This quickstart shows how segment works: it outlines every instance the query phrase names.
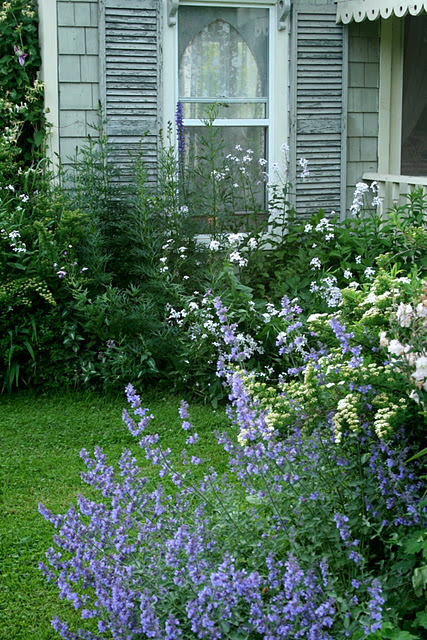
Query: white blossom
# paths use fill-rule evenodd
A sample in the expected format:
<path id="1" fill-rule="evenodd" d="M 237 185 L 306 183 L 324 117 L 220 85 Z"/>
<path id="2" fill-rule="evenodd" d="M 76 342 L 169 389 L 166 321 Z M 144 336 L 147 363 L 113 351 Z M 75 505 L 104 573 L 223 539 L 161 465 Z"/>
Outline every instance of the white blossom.
<path id="1" fill-rule="evenodd" d="M 229 234 L 228 237 L 228 241 L 230 245 L 240 244 L 242 241 L 244 237 L 245 236 L 241 233 L 237 233 L 233 234 Z"/>
<path id="2" fill-rule="evenodd" d="M 396 339 L 393 339 L 388 346 L 388 352 L 393 355 L 399 356 L 403 354 L 407 348 L 403 345 Z"/>
<path id="3" fill-rule="evenodd" d="M 229 258 L 231 263 L 232 262 L 236 263 L 241 267 L 243 267 L 247 265 L 247 259 L 242 257 L 240 253 L 238 251 L 234 251 L 230 254 Z"/>
<path id="4" fill-rule="evenodd" d="M 427 306 L 426 306 L 421 302 L 417 305 L 416 310 L 416 314 L 418 318 L 422 318 L 427 317 Z"/>
<path id="5" fill-rule="evenodd" d="M 301 177 L 304 182 L 309 176 L 308 164 L 308 160 L 305 158 L 300 158 L 299 160 L 299 164 L 302 169 Z"/>
<path id="6" fill-rule="evenodd" d="M 415 373 L 412 374 L 412 378 L 413 377 L 417 380 L 422 380 L 427 379 L 427 356 L 423 355 L 423 356 L 418 357 L 415 363 L 416 369 Z"/>
<path id="7" fill-rule="evenodd" d="M 365 277 L 368 279 L 372 279 L 375 273 L 375 269 L 374 269 L 371 267 L 367 267 L 364 272 Z"/>
<path id="8" fill-rule="evenodd" d="M 356 184 L 356 189 L 354 193 L 353 202 L 350 208 L 351 214 L 355 215 L 360 212 L 363 205 L 363 201 L 364 195 L 369 191 L 369 187 L 366 183 L 360 182 Z"/>
<path id="9" fill-rule="evenodd" d="M 406 305 L 402 302 L 401 302 L 396 313 L 396 317 L 401 327 L 409 327 L 414 316 L 413 308 L 412 308 L 411 304 Z"/>
<path id="10" fill-rule="evenodd" d="M 248 247 L 251 249 L 256 249 L 257 245 L 257 241 L 256 238 L 251 237 L 248 241 Z"/>
<path id="11" fill-rule="evenodd" d="M 318 257 L 314 257 L 310 262 L 312 269 L 321 269 L 321 262 L 319 258 Z"/>

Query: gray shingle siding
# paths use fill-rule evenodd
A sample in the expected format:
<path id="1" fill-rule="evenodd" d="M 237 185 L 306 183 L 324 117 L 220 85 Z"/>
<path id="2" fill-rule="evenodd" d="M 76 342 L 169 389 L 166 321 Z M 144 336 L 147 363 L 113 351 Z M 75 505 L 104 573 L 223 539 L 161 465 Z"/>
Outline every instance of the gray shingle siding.
<path id="1" fill-rule="evenodd" d="M 99 54 L 98 31 L 98 0 L 58 0 L 57 5 L 58 31 L 58 65 L 59 97 L 60 157 L 66 165 L 75 154 L 75 148 L 83 145 L 88 134 L 94 134 L 94 130 L 89 125 L 95 123 L 99 98 Z"/>

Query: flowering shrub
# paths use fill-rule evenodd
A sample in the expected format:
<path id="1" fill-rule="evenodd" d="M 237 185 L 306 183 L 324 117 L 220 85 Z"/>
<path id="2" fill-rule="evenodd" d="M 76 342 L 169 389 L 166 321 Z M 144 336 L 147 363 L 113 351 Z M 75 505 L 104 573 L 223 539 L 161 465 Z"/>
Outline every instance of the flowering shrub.
<path id="1" fill-rule="evenodd" d="M 66 273 L 77 269 L 74 245 L 83 237 L 85 218 L 80 212 L 69 209 L 66 202 L 50 185 L 43 168 L 23 170 L 15 181 L 0 185 L 0 391 L 10 390 L 23 384 L 40 384 L 53 379 L 51 373 L 56 362 L 55 380 L 69 378 L 68 354 L 61 341 L 64 320 L 62 304 L 67 295 L 63 279 Z M 60 363 L 65 364 L 62 372 Z"/>
<path id="2" fill-rule="evenodd" d="M 410 271 L 414 264 L 424 271 L 427 266 L 425 247 L 427 243 L 425 224 L 425 215 L 427 208 L 426 196 L 419 192 L 410 193 L 407 204 L 389 212 L 386 218 L 379 217 L 374 204 L 378 203 L 377 186 L 374 182 L 371 187 L 363 183 L 358 184 L 355 192 L 351 218 L 339 221 L 334 211 L 325 212 L 321 210 L 306 220 L 301 220 L 289 206 L 288 197 L 289 185 L 285 184 L 279 200 L 273 195 L 271 205 L 274 215 L 271 220 L 270 235 L 253 236 L 258 250 L 248 253 L 248 265 L 242 273 L 242 282 L 253 287 L 255 296 L 277 299 L 285 295 L 291 298 L 298 297 L 306 310 L 315 309 L 324 311 L 338 306 L 341 300 L 340 289 L 349 286 L 356 288 L 364 281 L 372 279 L 377 256 L 389 253 L 389 264 L 397 263 L 404 272 Z"/>
<path id="3" fill-rule="evenodd" d="M 161 436 L 152 430 L 153 417 L 130 384 L 125 391 L 132 411 L 124 410 L 122 418 L 161 480 L 143 476 L 137 460 L 128 450 L 123 453 L 116 473 L 98 447 L 92 458 L 84 449 L 81 455 L 88 469 L 82 479 L 102 493 L 102 503 L 79 496 L 78 505 L 59 517 L 40 505 L 41 514 L 56 526 L 55 547 L 49 550 L 42 569 L 84 618 L 95 623 L 75 633 L 56 617 L 52 624 L 63 638 L 218 638 L 313 639 L 318 640 L 403 638 L 416 640 L 413 609 L 422 607 L 422 585 L 413 595 L 410 578 L 421 573 L 417 561 L 395 563 L 401 540 L 426 526 L 425 483 L 417 461 L 407 463 L 426 427 L 410 394 L 411 382 L 400 367 L 385 363 L 379 335 L 397 309 L 399 323 L 407 324 L 408 304 L 424 319 L 424 299 L 418 299 L 421 283 L 381 270 L 366 290 L 346 290 L 338 313 L 312 316 L 304 323 L 299 305 L 284 298 L 276 319 L 282 329 L 275 341 L 285 364 L 293 354 L 295 367 L 285 366 L 277 386 L 247 371 L 255 342 L 240 334 L 219 297 L 207 297 L 205 306 L 222 339 L 216 373 L 228 389 L 230 428 L 216 437 L 228 456 L 228 473 L 223 478 L 205 459 L 185 401 L 181 405 L 182 428 L 187 432 L 186 450 L 179 455 L 160 444 Z M 416 624 L 426 627 L 420 614 Z"/>

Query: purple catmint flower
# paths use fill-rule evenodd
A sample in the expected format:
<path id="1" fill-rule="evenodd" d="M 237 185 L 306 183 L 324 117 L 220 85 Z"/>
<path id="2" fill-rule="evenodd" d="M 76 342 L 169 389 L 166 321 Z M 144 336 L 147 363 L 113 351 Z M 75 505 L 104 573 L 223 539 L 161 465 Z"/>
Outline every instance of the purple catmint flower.
<path id="1" fill-rule="evenodd" d="M 382 588 L 378 579 L 374 579 L 371 584 L 367 589 L 371 599 L 368 604 L 368 607 L 371 619 L 374 623 L 364 629 L 365 633 L 373 633 L 381 628 L 382 624 L 382 613 L 385 600 L 382 594 Z"/>
<path id="2" fill-rule="evenodd" d="M 176 109 L 176 124 L 177 130 L 178 152 L 178 161 L 179 171 L 182 176 L 184 169 L 185 147 L 185 140 L 183 118 L 183 111 L 182 102 L 178 101 Z"/>

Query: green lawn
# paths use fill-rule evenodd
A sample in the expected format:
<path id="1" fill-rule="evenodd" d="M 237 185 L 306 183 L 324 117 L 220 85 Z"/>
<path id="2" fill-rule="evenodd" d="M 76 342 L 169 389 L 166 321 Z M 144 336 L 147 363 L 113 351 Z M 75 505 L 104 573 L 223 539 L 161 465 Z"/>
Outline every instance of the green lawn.
<path id="1" fill-rule="evenodd" d="M 39 501 L 55 512 L 63 512 L 86 486 L 80 479 L 80 472 L 85 468 L 78 454 L 83 446 L 91 453 L 96 444 L 101 446 L 111 462 L 117 460 L 124 446 L 139 454 L 143 466 L 144 456 L 120 419 L 125 399 L 70 394 L 53 397 L 21 393 L 0 399 L 0 640 L 46 640 L 60 637 L 50 628 L 50 621 L 55 614 L 68 619 L 75 618 L 74 611 L 60 601 L 55 588 L 48 585 L 38 569 L 38 564 L 52 540 L 53 530 L 37 512 Z M 183 447 L 186 435 L 180 427 L 180 419 L 178 414 L 179 398 L 165 397 L 162 393 L 145 403 L 156 417 L 153 426 L 161 435 L 162 441 L 178 453 Z M 216 444 L 213 431 L 227 424 L 223 411 L 213 412 L 211 408 L 196 405 L 190 407 L 190 415 L 202 440 L 202 450 L 211 463 L 218 467 L 224 466 L 224 455 Z"/>

